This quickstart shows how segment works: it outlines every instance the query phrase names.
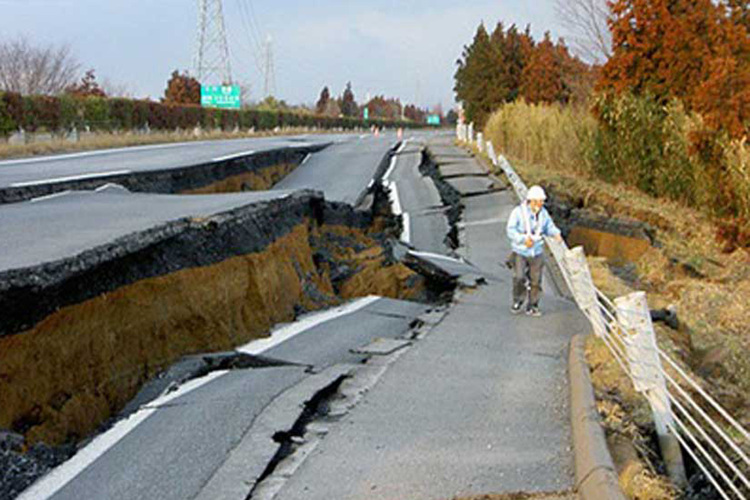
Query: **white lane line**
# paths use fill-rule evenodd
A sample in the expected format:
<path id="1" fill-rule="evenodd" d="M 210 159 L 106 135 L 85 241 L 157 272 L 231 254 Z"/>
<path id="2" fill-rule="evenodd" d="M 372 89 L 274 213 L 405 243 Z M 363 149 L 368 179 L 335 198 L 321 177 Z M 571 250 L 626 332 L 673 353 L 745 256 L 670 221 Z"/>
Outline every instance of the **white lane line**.
<path id="1" fill-rule="evenodd" d="M 311 153 L 308 153 L 305 157 L 300 164 L 300 165 L 304 165 L 310 158 L 311 157 Z"/>
<path id="2" fill-rule="evenodd" d="M 400 146 L 396 152 L 396 154 L 400 154 L 404 149 L 409 141 L 408 139 L 404 141 L 403 141 Z"/>
<path id="3" fill-rule="evenodd" d="M 245 151 L 215 158 L 210 161 L 217 162 L 229 160 L 245 156 L 249 156 L 255 154 L 256 150 L 249 150 Z"/>
<path id="4" fill-rule="evenodd" d="M 164 395 L 151 402 L 148 408 L 141 409 L 125 419 L 118 422 L 107 432 L 97 437 L 89 444 L 78 452 L 70 459 L 51 471 L 19 496 L 19 500 L 36 500 L 49 498 L 55 494 L 79 474 L 151 415 L 157 411 L 159 407 L 200 387 L 229 372 L 227 371 L 216 371 L 205 376 L 188 382 L 175 391 Z"/>
<path id="5" fill-rule="evenodd" d="M 7 160 L 0 162 L 0 166 L 8 166 L 42 162 L 63 160 L 116 153 L 125 152 L 151 150 L 173 148 L 188 145 L 193 145 L 202 144 L 208 141 L 199 141 L 197 142 L 175 143 L 156 145 L 138 146 L 118 148 L 66 154 L 31 158 L 15 160 Z"/>
<path id="6" fill-rule="evenodd" d="M 403 212 L 398 193 L 397 186 L 395 182 L 388 183 L 389 191 L 389 197 L 391 204 L 392 210 L 395 215 L 401 215 Z"/>
<path id="7" fill-rule="evenodd" d="M 118 422 L 109 430 L 96 438 L 88 445 L 79 451 L 70 459 L 54 469 L 35 483 L 20 496 L 18 500 L 34 500 L 47 499 L 56 493 L 161 407 L 169 402 L 221 377 L 230 371 L 214 371 L 205 376 L 187 382 L 174 391 L 161 396 L 125 419 Z M 270 337 L 251 342 L 237 349 L 237 351 L 249 354 L 259 354 L 303 332 L 326 322 L 355 312 L 379 300 L 380 296 L 368 296 L 333 309 L 311 315 L 296 322 L 280 328 L 272 332 Z"/>
<path id="8" fill-rule="evenodd" d="M 402 216 L 403 227 L 400 239 L 403 242 L 409 244 L 411 239 L 410 224 L 410 217 L 409 213 L 404 212 Z"/>
<path id="9" fill-rule="evenodd" d="M 369 137 L 369 134 L 363 134 L 359 136 L 360 141 L 361 140 L 366 138 Z"/>
<path id="10" fill-rule="evenodd" d="M 355 312 L 380 299 L 380 296 L 369 296 L 357 300 L 345 305 L 319 313 L 314 314 L 273 331 L 269 337 L 253 341 L 236 349 L 239 352 L 255 355 L 259 354 L 303 332 L 326 322 Z"/>
<path id="11" fill-rule="evenodd" d="M 393 156 L 390 161 L 390 164 L 388 169 L 384 175 L 383 177 L 383 181 L 387 182 L 395 167 L 397 163 L 398 159 L 396 156 Z"/>
<path id="12" fill-rule="evenodd" d="M 69 181 L 90 179 L 123 175 L 131 173 L 131 170 L 121 170 L 117 171 L 111 171 L 98 173 L 84 174 L 72 176 L 53 178 L 44 179 L 14 183 L 9 186 L 11 187 L 24 187 L 28 186 L 49 184 Z"/>
<path id="13" fill-rule="evenodd" d="M 29 201 L 32 203 L 34 203 L 48 200 L 67 195 L 71 193 L 70 189 L 65 191 L 59 192 L 57 193 L 44 196 L 33 198 Z"/>

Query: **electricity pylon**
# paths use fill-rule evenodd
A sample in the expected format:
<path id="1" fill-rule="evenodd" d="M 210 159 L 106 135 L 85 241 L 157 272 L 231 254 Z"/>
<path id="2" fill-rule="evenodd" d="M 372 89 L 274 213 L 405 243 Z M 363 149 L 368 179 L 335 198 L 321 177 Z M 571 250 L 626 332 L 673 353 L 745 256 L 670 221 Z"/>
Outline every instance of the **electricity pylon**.
<path id="1" fill-rule="evenodd" d="M 264 93 L 266 97 L 275 95 L 276 91 L 276 87 L 275 68 L 271 36 L 269 35 L 266 40 L 265 45 L 265 58 L 264 71 L 263 71 L 265 79 L 264 86 Z"/>
<path id="2" fill-rule="evenodd" d="M 197 46 L 194 63 L 197 80 L 203 84 L 215 83 L 232 84 L 232 79 L 228 45 L 223 13 L 222 0 L 198 0 L 198 23 Z"/>

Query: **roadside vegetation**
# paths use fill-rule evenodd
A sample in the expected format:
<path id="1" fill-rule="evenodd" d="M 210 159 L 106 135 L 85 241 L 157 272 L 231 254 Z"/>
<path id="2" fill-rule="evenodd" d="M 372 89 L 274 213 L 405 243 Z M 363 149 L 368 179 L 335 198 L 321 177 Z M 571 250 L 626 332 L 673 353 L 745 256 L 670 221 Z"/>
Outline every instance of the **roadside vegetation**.
<path id="1" fill-rule="evenodd" d="M 747 427 L 750 423 L 750 332 L 750 146 L 746 143 L 750 125 L 750 11 L 746 2 L 699 0 L 666 1 L 620 0 L 611 3 L 608 19 L 612 45 L 599 67 L 573 63 L 562 40 L 552 52 L 546 40 L 522 51 L 508 50 L 502 40 L 516 37 L 515 28 L 486 37 L 481 26 L 471 45 L 466 47 L 456 73 L 456 87 L 467 121 L 474 121 L 499 152 L 506 156 L 528 184 L 543 184 L 552 195 L 552 203 L 617 218 L 635 219 L 646 224 L 653 236 L 653 246 L 635 262 L 623 263 L 589 255 L 594 281 L 610 298 L 645 289 L 652 309 L 673 307 L 680 319 L 677 329 L 656 323 L 660 346 L 682 361 L 711 393 Z M 653 449 L 653 431 L 647 409 L 601 344 L 591 340 L 587 348 L 601 412 L 625 492 L 632 498 L 674 498 L 677 494 L 655 475 L 660 470 Z M 529 69 L 534 51 L 549 52 L 542 71 Z M 538 75 L 535 96 L 522 82 L 534 71 Z M 499 93 L 482 91 L 481 74 L 487 82 L 486 88 L 503 90 Z M 494 70 L 487 71 L 488 54 L 494 54 Z M 636 465 L 627 466 L 633 457 L 639 458 Z M 471 75 L 468 67 L 479 68 Z"/>

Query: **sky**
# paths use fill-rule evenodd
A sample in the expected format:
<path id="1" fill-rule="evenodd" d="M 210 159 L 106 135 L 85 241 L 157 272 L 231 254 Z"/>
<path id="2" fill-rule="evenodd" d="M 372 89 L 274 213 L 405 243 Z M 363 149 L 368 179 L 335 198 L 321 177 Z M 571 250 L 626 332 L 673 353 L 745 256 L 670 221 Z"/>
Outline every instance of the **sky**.
<path id="1" fill-rule="evenodd" d="M 257 42 L 271 36 L 275 76 L 275 96 L 292 104 L 313 104 L 324 86 L 329 86 L 332 95 L 339 95 L 350 80 L 357 102 L 364 102 L 366 95 L 383 95 L 425 107 L 441 104 L 446 111 L 454 105 L 453 74 L 464 45 L 470 43 L 478 25 L 483 21 L 490 30 L 498 21 L 522 26 L 530 23 L 536 39 L 549 30 L 555 38 L 563 34 L 555 15 L 554 0 L 501 0 L 489 1 L 451 0 L 223 0 L 223 4 L 234 80 L 247 85 L 254 100 L 263 98 L 264 82 L 259 70 L 264 56 L 256 50 Z M 84 69 L 95 69 L 98 81 L 107 80 L 126 89 L 135 97 L 161 98 L 170 74 L 176 69 L 192 71 L 196 44 L 198 0 L 0 0 L 0 40 L 24 35 L 31 43 L 52 44 L 68 43 Z"/>

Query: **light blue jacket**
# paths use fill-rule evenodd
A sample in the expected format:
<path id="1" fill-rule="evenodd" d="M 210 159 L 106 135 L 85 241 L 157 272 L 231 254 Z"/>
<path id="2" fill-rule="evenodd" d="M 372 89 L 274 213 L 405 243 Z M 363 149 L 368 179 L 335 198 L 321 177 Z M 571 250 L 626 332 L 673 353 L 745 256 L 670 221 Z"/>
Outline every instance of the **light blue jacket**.
<path id="1" fill-rule="evenodd" d="M 507 235 L 512 245 L 512 251 L 525 257 L 535 257 L 543 253 L 544 244 L 542 236 L 549 236 L 554 237 L 561 233 L 544 207 L 540 211 L 535 217 L 531 211 L 525 201 L 513 210 L 509 218 L 507 225 Z M 534 243 L 530 249 L 526 247 L 525 242 L 527 235 L 527 228 L 524 219 L 524 210 L 528 217 Z"/>

